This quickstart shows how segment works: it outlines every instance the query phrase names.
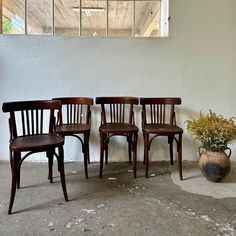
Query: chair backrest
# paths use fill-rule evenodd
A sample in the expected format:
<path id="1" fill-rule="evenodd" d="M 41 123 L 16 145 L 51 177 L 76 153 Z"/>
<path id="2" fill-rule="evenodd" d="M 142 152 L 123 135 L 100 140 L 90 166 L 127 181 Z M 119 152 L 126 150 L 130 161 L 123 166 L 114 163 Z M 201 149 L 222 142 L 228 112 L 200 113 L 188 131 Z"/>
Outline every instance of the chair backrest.
<path id="1" fill-rule="evenodd" d="M 172 97 L 165 97 L 161 98 L 140 98 L 140 103 L 142 106 L 142 123 L 145 124 L 167 124 L 176 125 L 175 109 L 175 105 L 180 105 L 181 103 L 181 98 L 176 97 L 170 98 Z"/>
<path id="2" fill-rule="evenodd" d="M 96 104 L 101 104 L 101 110 L 102 108 L 101 114 L 101 118 L 102 118 L 101 122 L 102 124 L 107 123 L 134 123 L 134 113 L 133 111 L 134 105 L 138 105 L 139 99 L 140 98 L 134 97 L 97 97 L 96 100 Z"/>
<path id="3" fill-rule="evenodd" d="M 61 108 L 58 114 L 58 123 L 59 125 L 66 124 L 90 124 L 91 114 L 91 105 L 93 105 L 93 98 L 87 97 L 63 97 L 59 98 L 53 98 L 53 100 L 60 100 L 62 104 Z"/>
<path id="4" fill-rule="evenodd" d="M 25 101 L 9 102 L 3 103 L 2 108 L 3 112 L 9 112 L 10 114 L 9 122 L 10 132 L 11 138 L 15 138 L 19 136 L 37 135 L 40 134 L 53 133 L 55 123 L 54 110 L 59 110 L 62 103 L 58 100 L 50 101 L 52 100 L 38 100 L 36 101 Z"/>

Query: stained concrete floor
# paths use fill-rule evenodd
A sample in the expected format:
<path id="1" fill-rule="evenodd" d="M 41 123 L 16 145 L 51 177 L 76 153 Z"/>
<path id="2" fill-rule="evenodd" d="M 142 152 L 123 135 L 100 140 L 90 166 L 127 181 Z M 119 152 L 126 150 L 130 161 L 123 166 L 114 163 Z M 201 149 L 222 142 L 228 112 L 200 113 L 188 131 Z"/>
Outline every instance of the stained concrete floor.
<path id="1" fill-rule="evenodd" d="M 205 236 L 236 235 L 236 198 L 232 197 L 218 199 L 213 197 L 189 192 L 181 189 L 182 187 L 175 183 L 176 168 L 169 168 L 169 162 L 152 163 L 150 173 L 153 173 L 153 177 L 146 179 L 144 175 L 144 169 L 142 163 L 138 163 L 138 179 L 133 179 L 130 165 L 126 163 L 110 163 L 105 167 L 103 179 L 98 178 L 99 163 L 93 163 L 89 165 L 89 179 L 84 179 L 83 163 L 65 163 L 67 187 L 70 202 L 64 202 L 63 196 L 58 176 L 58 171 L 54 171 L 54 183 L 50 184 L 47 180 L 47 163 L 23 163 L 22 170 L 22 188 L 17 191 L 12 215 L 7 215 L 10 190 L 10 168 L 8 162 L 0 162 L 0 236 L 23 235 L 115 235 L 123 236 L 142 235 L 155 236 L 190 235 Z M 187 182 L 191 177 L 191 170 L 194 165 L 197 169 L 197 164 L 192 162 L 184 162 L 183 173 L 188 173 Z M 234 164 L 232 170 L 236 169 Z"/>

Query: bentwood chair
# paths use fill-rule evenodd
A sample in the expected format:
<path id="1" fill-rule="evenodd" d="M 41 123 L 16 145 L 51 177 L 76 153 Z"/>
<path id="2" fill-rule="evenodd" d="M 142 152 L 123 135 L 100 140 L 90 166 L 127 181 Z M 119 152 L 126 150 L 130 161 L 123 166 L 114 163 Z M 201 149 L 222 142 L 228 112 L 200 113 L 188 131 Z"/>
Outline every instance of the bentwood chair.
<path id="1" fill-rule="evenodd" d="M 175 140 L 177 145 L 178 159 L 178 163 L 179 175 L 181 180 L 183 179 L 182 174 L 182 138 L 183 130 L 176 125 L 176 120 L 175 105 L 181 105 L 181 98 L 140 98 L 140 103 L 142 106 L 142 128 L 144 140 L 144 152 L 145 174 L 146 178 L 148 177 L 149 159 L 149 152 L 152 142 L 155 138 L 160 136 L 164 136 L 168 137 L 169 148 L 170 152 L 170 162 L 173 166 L 173 141 Z"/>
<path id="2" fill-rule="evenodd" d="M 134 105 L 137 105 L 139 101 L 137 97 L 96 97 L 96 104 L 101 104 L 101 124 L 99 128 L 100 136 L 100 172 L 99 176 L 102 177 L 103 170 L 104 154 L 105 151 L 105 159 L 106 165 L 108 162 L 108 147 L 109 139 L 114 136 L 126 136 L 128 143 L 129 163 L 131 164 L 131 152 L 133 152 L 133 174 L 136 179 L 136 167 L 137 151 L 137 147 L 138 129 L 135 125 L 134 120 L 134 110 L 133 112 Z"/>
<path id="3" fill-rule="evenodd" d="M 56 133 L 63 137 L 68 136 L 72 136 L 77 138 L 81 142 L 82 146 L 82 151 L 84 155 L 84 161 L 85 177 L 88 178 L 88 172 L 87 163 L 90 163 L 89 148 L 90 127 L 91 127 L 90 123 L 91 119 L 91 112 L 90 108 L 93 103 L 93 98 L 85 97 L 64 97 L 60 98 L 54 98 L 57 100 L 61 100 L 62 106 L 58 114 L 58 122 L 56 128 Z M 79 137 L 83 134 L 83 138 Z"/>
<path id="4" fill-rule="evenodd" d="M 9 146 L 10 150 L 10 160 L 12 175 L 11 193 L 8 214 L 11 214 L 16 191 L 16 187 L 20 189 L 20 172 L 22 163 L 29 155 L 40 152 L 45 152 L 49 160 L 49 164 L 52 160 L 54 155 L 56 156 L 58 163 L 58 169 L 60 173 L 61 183 L 65 200 L 68 201 L 65 179 L 64 168 L 64 156 L 63 151 L 64 139 L 53 132 L 55 123 L 54 110 L 60 110 L 61 102 L 57 100 L 53 101 L 24 101 L 3 103 L 2 110 L 10 113 L 9 123 L 10 133 L 10 142 Z M 22 158 L 21 154 L 22 152 L 26 154 Z M 52 182 L 52 176 L 49 176 L 50 182 Z M 54 151 L 58 147 L 58 154 Z"/>

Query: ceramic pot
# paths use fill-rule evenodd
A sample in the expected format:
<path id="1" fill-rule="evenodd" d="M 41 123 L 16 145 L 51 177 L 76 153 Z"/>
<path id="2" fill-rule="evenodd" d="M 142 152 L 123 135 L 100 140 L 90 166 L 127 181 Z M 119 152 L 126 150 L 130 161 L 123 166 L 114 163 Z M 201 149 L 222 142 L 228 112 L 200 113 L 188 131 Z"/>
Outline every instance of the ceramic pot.
<path id="1" fill-rule="evenodd" d="M 216 152 L 210 151 L 204 150 L 206 151 L 201 152 L 201 148 L 200 146 L 199 151 L 200 156 L 199 165 L 201 170 L 205 177 L 210 181 L 215 182 L 219 182 L 225 177 L 229 174 L 231 167 L 230 159 L 229 158 L 231 154 L 231 151 L 228 147 L 229 152 L 228 156 L 225 152 Z"/>

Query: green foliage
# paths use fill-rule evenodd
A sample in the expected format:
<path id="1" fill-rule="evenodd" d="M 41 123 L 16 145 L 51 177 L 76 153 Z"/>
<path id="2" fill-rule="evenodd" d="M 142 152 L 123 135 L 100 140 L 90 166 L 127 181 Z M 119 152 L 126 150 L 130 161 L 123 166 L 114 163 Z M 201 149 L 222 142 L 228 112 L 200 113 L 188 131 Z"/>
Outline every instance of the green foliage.
<path id="1" fill-rule="evenodd" d="M 11 34 L 16 32 L 17 30 L 17 28 L 13 25 L 9 19 L 3 16 L 2 21 L 2 28 L 3 26 L 2 30 L 3 34 Z"/>
<path id="2" fill-rule="evenodd" d="M 200 142 L 202 147 L 206 149 L 206 150 L 213 151 L 222 152 L 227 148 L 228 144 L 230 144 L 236 141 L 236 125 L 234 124 L 234 120 L 235 118 L 233 117 L 229 119 L 225 119 L 222 115 L 218 115 L 210 110 L 211 111 L 207 114 L 200 113 L 199 117 L 195 119 L 189 120 L 186 121 L 187 125 L 187 129 L 190 134 L 194 137 L 194 139 Z"/>

